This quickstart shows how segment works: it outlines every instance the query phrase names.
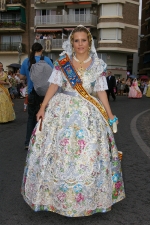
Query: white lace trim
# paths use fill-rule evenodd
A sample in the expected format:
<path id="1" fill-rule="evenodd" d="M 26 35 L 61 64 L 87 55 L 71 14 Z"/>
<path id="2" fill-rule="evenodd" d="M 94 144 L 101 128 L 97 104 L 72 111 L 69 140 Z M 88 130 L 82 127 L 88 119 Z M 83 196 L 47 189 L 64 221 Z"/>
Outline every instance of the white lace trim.
<path id="1" fill-rule="evenodd" d="M 96 80 L 96 82 L 94 88 L 94 92 L 107 90 L 108 88 L 107 81 L 105 76 L 101 76 L 101 74 Z"/>
<path id="2" fill-rule="evenodd" d="M 48 81 L 50 84 L 52 84 L 50 83 L 56 84 L 61 87 L 62 85 L 63 79 L 61 70 L 57 70 L 54 68 L 52 73 Z"/>

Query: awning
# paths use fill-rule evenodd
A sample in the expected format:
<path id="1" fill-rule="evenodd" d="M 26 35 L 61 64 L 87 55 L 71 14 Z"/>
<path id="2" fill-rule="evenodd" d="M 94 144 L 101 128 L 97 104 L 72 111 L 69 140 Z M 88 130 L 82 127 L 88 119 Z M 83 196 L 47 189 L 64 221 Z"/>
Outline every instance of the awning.
<path id="1" fill-rule="evenodd" d="M 26 17 L 25 8 L 21 7 L 21 21 L 22 23 L 26 23 Z"/>
<path id="2" fill-rule="evenodd" d="M 91 4 L 91 1 L 85 1 L 83 2 L 66 2 L 65 5 L 76 5 L 76 4 L 80 5 L 84 5 Z"/>
<path id="3" fill-rule="evenodd" d="M 69 31 L 71 31 L 75 29 L 76 27 L 72 28 L 64 28 L 64 30 Z M 91 29 L 86 27 L 86 29 L 90 30 Z"/>
<path id="4" fill-rule="evenodd" d="M 26 23 L 26 17 L 25 8 L 21 7 L 14 7 L 10 6 L 12 7 L 7 7 L 7 10 L 10 11 L 15 11 L 20 10 L 21 12 L 21 21 L 22 23 Z"/>
<path id="5" fill-rule="evenodd" d="M 20 10 L 20 7 L 14 7 L 10 6 L 12 7 L 7 7 L 7 10 Z"/>
<path id="6" fill-rule="evenodd" d="M 36 32 L 44 33 L 49 32 L 57 32 L 61 31 L 62 33 L 62 29 L 36 29 Z"/>

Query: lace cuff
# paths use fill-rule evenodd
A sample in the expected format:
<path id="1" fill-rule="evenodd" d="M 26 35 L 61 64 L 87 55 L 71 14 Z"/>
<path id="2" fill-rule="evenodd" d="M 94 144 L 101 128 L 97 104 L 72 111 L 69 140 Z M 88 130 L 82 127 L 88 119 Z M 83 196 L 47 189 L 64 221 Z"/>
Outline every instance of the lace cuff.
<path id="1" fill-rule="evenodd" d="M 94 90 L 95 92 L 99 91 L 103 91 L 108 89 L 108 87 L 106 77 L 101 74 L 96 80 L 95 87 L 94 85 Z"/>
<path id="2" fill-rule="evenodd" d="M 57 67 L 57 70 L 55 66 L 53 70 L 53 71 L 48 81 L 50 84 L 52 84 L 50 83 L 56 84 L 61 87 L 62 85 L 63 78 L 62 77 L 62 71 L 59 69 Z"/>

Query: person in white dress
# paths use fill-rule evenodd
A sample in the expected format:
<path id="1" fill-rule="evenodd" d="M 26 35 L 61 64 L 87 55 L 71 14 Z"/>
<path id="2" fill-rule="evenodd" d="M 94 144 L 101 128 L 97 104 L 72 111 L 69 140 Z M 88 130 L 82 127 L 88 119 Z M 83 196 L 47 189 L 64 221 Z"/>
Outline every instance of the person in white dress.
<path id="1" fill-rule="evenodd" d="M 106 65 L 103 60 L 99 59 L 96 52 L 91 34 L 86 28 L 81 25 L 74 29 L 68 39 L 63 45 L 64 52 L 61 54 L 59 59 L 54 64 L 54 68 L 51 76 L 49 80 L 50 85 L 40 109 L 37 115 L 37 124 L 32 134 L 31 138 L 23 177 L 22 188 L 22 194 L 24 199 L 34 211 L 51 211 L 65 216 L 72 217 L 88 216 L 100 212 L 104 213 L 110 211 L 113 204 L 125 198 L 124 186 L 121 169 L 120 161 L 111 126 L 118 122 L 117 118 L 113 115 L 108 102 L 106 91 L 108 89 L 105 75 L 106 73 Z M 62 93 L 57 93 L 58 87 L 62 87 Z M 91 96 L 96 93 L 100 100 Z M 41 120 L 42 122 L 42 130 L 41 127 Z"/>

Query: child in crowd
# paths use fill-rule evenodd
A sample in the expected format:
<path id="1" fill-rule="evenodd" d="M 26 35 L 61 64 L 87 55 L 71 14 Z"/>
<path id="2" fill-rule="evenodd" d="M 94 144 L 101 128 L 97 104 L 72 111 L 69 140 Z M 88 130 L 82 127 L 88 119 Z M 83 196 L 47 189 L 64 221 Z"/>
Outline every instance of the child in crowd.
<path id="1" fill-rule="evenodd" d="M 27 89 L 27 85 L 21 89 L 20 92 L 20 93 L 24 99 L 24 112 L 26 112 L 28 103 L 28 96 Z"/>

